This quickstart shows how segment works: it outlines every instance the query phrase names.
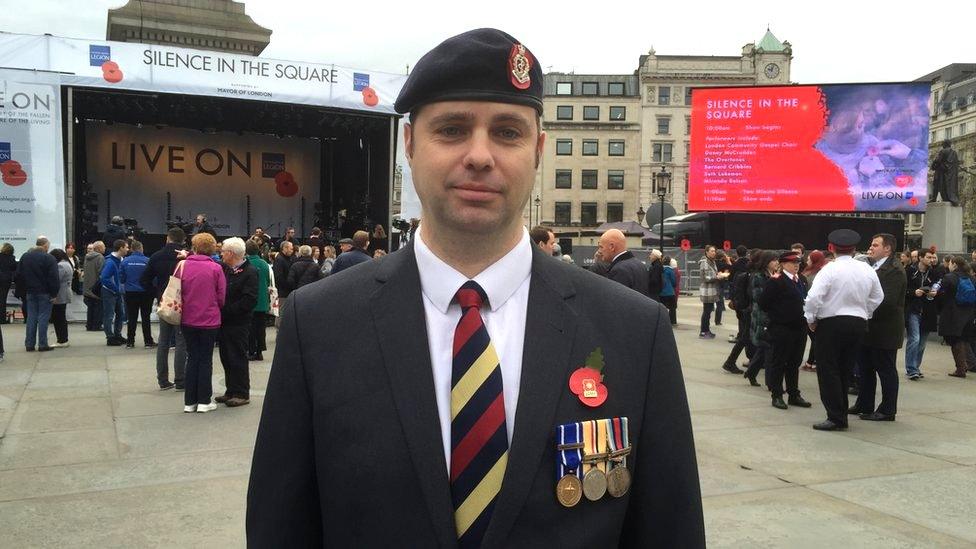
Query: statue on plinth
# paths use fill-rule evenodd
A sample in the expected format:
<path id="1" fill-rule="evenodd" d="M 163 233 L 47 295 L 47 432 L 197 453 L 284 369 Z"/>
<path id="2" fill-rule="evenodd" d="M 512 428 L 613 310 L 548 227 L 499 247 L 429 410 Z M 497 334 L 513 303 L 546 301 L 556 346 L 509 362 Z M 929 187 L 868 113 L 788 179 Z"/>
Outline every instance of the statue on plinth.
<path id="1" fill-rule="evenodd" d="M 935 202 L 940 194 L 943 201 L 948 201 L 954 206 L 959 206 L 958 187 L 959 160 L 956 152 L 952 149 L 948 140 L 942 143 L 942 148 L 931 165 L 934 173 L 933 187 L 928 202 Z"/>

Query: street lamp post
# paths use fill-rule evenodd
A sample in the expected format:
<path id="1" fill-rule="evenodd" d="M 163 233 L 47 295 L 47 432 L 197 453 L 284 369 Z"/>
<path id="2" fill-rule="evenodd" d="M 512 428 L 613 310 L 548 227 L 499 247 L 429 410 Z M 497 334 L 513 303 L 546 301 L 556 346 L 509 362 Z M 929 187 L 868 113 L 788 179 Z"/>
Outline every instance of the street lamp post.
<path id="1" fill-rule="evenodd" d="M 540 208 L 541 200 L 538 194 L 534 199 L 533 202 L 535 206 L 536 212 L 536 225 L 541 225 Z"/>
<path id="2" fill-rule="evenodd" d="M 656 189 L 660 204 L 660 218 L 659 225 L 660 251 L 663 256 L 664 248 L 664 200 L 667 193 L 667 189 L 672 175 L 666 171 L 666 166 L 662 164 L 660 171 L 655 174 L 655 178 L 657 189 Z"/>

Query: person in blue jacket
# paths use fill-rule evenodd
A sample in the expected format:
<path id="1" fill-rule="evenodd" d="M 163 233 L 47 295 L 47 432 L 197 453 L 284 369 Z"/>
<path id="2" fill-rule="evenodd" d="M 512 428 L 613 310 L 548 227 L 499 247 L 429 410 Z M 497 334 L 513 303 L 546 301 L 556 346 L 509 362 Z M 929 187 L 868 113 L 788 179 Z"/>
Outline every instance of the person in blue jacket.
<path id="1" fill-rule="evenodd" d="M 114 241 L 113 252 L 107 256 L 100 275 L 101 297 L 103 308 L 103 326 L 106 336 L 108 346 L 120 346 L 126 341 L 121 335 L 121 328 L 125 318 L 123 299 L 124 286 L 121 278 L 122 274 L 121 262 L 128 252 L 128 243 L 122 239 Z"/>
<path id="2" fill-rule="evenodd" d="M 677 279 L 675 270 L 671 265 L 672 260 L 669 256 L 665 256 L 662 261 L 663 266 L 662 275 L 662 284 L 660 293 L 661 303 L 668 309 L 671 324 L 676 326 L 677 322 L 676 316 L 677 300 L 676 287 L 677 289 Z"/>
<path id="3" fill-rule="evenodd" d="M 127 321 L 127 327 L 126 348 L 133 348 L 137 323 L 141 315 L 143 340 L 145 348 L 155 348 L 156 344 L 153 339 L 151 328 L 150 317 L 154 296 L 153 292 L 142 286 L 141 278 L 148 265 L 148 259 L 143 252 L 143 245 L 140 241 L 132 240 L 131 245 L 131 253 L 121 261 L 121 275 L 125 296 L 125 306 Z"/>

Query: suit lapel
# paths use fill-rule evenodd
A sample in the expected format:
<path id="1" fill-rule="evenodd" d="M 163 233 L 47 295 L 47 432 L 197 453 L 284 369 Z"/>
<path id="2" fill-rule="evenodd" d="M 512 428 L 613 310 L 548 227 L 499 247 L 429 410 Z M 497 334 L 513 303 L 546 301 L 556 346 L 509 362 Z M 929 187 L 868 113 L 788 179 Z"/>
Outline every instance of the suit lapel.
<path id="1" fill-rule="evenodd" d="M 567 388 L 570 359 L 576 328 L 576 314 L 564 301 L 575 294 L 572 285 L 558 274 L 559 265 L 535 248 L 526 319 L 521 380 L 513 436 L 507 467 L 491 520 L 482 545 L 486 547 L 502 546 L 528 496 L 542 456 L 553 435 L 555 413 L 560 396 Z"/>
<path id="2" fill-rule="evenodd" d="M 378 336 L 379 344 L 390 381 L 397 410 L 423 496 L 438 540 L 443 547 L 455 547 L 457 542 L 453 518 L 453 510 L 439 421 L 418 268 L 412 244 L 391 255 L 376 272 L 376 279 L 382 284 L 371 298 L 371 310 Z"/>

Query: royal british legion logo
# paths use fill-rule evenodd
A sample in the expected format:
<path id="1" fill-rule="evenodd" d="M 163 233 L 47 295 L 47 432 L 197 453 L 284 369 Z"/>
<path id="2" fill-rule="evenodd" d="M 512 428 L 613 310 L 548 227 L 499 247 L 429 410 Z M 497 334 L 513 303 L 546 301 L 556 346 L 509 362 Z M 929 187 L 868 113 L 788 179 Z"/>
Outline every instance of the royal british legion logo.
<path id="1" fill-rule="evenodd" d="M 111 60 L 111 50 L 110 46 L 90 45 L 89 49 L 90 65 L 100 67 L 107 61 Z"/>
<path id="2" fill-rule="evenodd" d="M 362 91 L 366 88 L 370 86 L 370 78 L 369 74 L 363 73 L 353 73 L 354 91 Z"/>
<path id="3" fill-rule="evenodd" d="M 262 153 L 262 177 L 267 178 L 272 178 L 280 172 L 285 170 L 285 155 L 282 153 Z"/>
<path id="4" fill-rule="evenodd" d="M 0 142 L 0 162 L 4 162 L 10 160 L 11 160 L 11 144 L 8 142 Z"/>

